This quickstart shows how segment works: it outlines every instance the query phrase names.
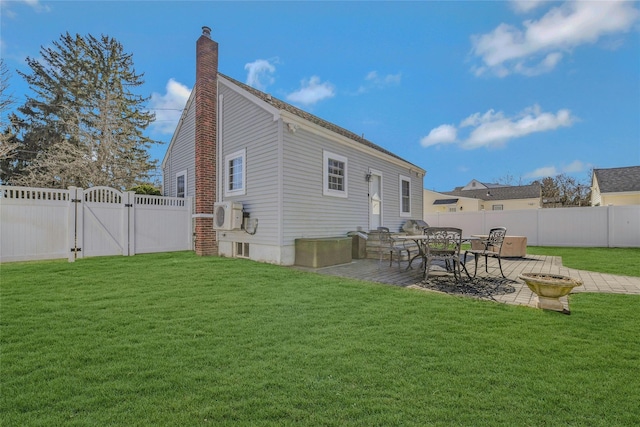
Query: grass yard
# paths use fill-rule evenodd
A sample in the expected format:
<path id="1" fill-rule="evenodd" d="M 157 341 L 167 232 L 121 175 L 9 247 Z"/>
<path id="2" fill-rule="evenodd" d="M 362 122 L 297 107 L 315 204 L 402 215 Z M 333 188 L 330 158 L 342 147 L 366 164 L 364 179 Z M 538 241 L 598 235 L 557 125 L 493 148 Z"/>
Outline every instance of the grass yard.
<path id="1" fill-rule="evenodd" d="M 585 247 L 549 247 L 527 247 L 527 253 L 535 255 L 550 255 L 562 257 L 562 263 L 566 267 L 583 270 L 600 272 L 604 273 L 640 277 L 640 248 L 597 248 Z"/>
<path id="2" fill-rule="evenodd" d="M 72 263 L 61 261 L 4 264 L 0 266 L 1 426 L 109 425 L 140 426 L 256 425 L 390 426 L 513 425 L 640 426 L 640 379 L 637 374 L 640 363 L 640 297 L 626 295 L 572 294 L 570 315 L 320 275 L 245 260 L 197 257 L 191 251 L 126 257 L 89 258 Z"/>

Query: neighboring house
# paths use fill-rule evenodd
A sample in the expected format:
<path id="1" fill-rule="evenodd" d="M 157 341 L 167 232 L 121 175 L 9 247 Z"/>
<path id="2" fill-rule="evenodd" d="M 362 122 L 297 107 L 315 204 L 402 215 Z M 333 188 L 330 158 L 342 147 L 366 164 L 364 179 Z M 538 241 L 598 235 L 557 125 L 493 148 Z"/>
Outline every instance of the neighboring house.
<path id="1" fill-rule="evenodd" d="M 511 186 L 483 183 L 473 180 L 463 187 L 457 187 L 453 191 L 441 193 L 424 189 L 423 206 L 424 213 L 443 212 L 461 212 L 487 210 L 507 210 L 536 209 L 541 207 L 541 187 L 538 183 L 521 186 Z"/>
<path id="2" fill-rule="evenodd" d="M 596 206 L 619 205 L 636 205 L 640 204 L 640 166 L 633 166 L 629 167 L 625 167 L 602 169 L 594 169 L 592 174 L 591 197 L 591 205 Z"/>
<path id="3" fill-rule="evenodd" d="M 423 217 L 423 179 L 426 171 L 355 134 L 217 72 L 218 44 L 210 38 L 210 29 L 203 26 L 203 33 L 196 43 L 196 83 L 162 163 L 165 196 L 194 196 L 195 250 L 198 254 L 248 258 L 277 264 L 290 265 L 295 263 L 295 240 L 299 238 L 346 236 L 349 231 L 376 229 L 380 225 L 398 232 L 407 219 Z M 242 227 L 213 228 L 214 204 L 218 215 L 221 202 L 241 204 L 228 206 L 228 214 L 239 216 Z"/>

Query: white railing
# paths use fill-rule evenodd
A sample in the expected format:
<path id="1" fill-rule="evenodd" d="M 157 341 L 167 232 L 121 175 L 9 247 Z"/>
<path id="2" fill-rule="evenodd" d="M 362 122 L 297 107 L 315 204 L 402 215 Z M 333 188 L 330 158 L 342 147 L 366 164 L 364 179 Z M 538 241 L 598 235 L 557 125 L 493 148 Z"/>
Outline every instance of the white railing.
<path id="1" fill-rule="evenodd" d="M 640 205 L 620 206 L 558 208 L 504 211 L 490 211 L 447 213 L 426 213 L 423 218 L 430 226 L 450 226 L 462 228 L 465 235 L 480 234 L 487 234 L 490 228 L 501 226 L 507 227 L 507 235 L 527 237 L 527 244 L 535 246 L 612 247 L 640 247 Z"/>

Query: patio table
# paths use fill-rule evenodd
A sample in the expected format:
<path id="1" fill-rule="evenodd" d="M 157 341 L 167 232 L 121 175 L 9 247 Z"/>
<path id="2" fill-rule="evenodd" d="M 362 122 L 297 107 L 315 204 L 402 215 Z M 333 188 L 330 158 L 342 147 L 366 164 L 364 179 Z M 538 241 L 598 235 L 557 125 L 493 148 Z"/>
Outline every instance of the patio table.
<path id="1" fill-rule="evenodd" d="M 400 240 L 413 240 L 416 244 L 418 248 L 418 253 L 410 259 L 406 270 L 410 269 L 413 261 L 417 258 L 421 258 L 425 262 L 426 253 L 424 248 L 425 242 L 429 237 L 421 233 L 420 235 L 403 235 L 395 237 Z M 461 243 L 471 243 L 474 241 L 479 241 L 483 239 L 478 236 L 470 236 L 468 237 L 462 237 Z M 470 276 L 467 270 L 464 262 L 461 262 L 462 266 L 465 272 L 470 279 Z M 448 265 L 446 265 L 447 270 L 451 272 L 451 267 Z"/>
<path id="2" fill-rule="evenodd" d="M 417 257 L 424 258 L 424 251 L 423 246 L 424 242 L 428 237 L 423 234 L 418 235 L 404 235 L 396 236 L 396 239 L 401 240 L 413 240 L 416 244 L 418 248 L 418 253 L 409 260 L 409 263 L 406 269 L 410 269 L 412 263 Z"/>

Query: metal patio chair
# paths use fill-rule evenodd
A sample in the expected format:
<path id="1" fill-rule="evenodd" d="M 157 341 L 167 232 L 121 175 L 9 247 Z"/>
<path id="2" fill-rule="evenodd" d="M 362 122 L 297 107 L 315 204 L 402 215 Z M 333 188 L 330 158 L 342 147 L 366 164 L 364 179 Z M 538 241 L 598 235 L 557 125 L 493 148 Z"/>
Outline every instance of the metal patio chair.
<path id="1" fill-rule="evenodd" d="M 481 245 L 481 249 L 474 249 L 466 250 L 464 254 L 465 270 L 468 276 L 470 277 L 466 264 L 467 255 L 469 254 L 474 256 L 475 265 L 473 278 L 477 273 L 478 262 L 480 257 L 484 257 L 485 263 L 485 270 L 488 275 L 488 258 L 497 258 L 500 271 L 503 278 L 506 278 L 503 272 L 501 262 L 501 255 L 502 247 L 506 233 L 506 227 L 497 227 L 491 229 L 487 238 L 480 240 Z"/>
<path id="2" fill-rule="evenodd" d="M 424 234 L 426 237 L 423 241 L 423 256 L 424 260 L 423 265 L 424 271 L 423 276 L 424 280 L 428 277 L 433 261 L 444 261 L 447 271 L 453 272 L 455 278 L 460 284 L 462 281 L 460 255 L 460 249 L 462 241 L 462 230 L 458 228 L 448 227 L 429 227 L 424 229 Z"/>
<path id="3" fill-rule="evenodd" d="M 384 257 L 387 252 L 389 253 L 389 266 L 391 267 L 393 263 L 393 256 L 395 253 L 399 270 L 401 267 L 400 262 L 402 258 L 402 254 L 406 251 L 409 260 L 411 257 L 411 246 L 406 244 L 407 243 L 398 241 L 392 237 L 389 228 L 385 227 L 379 227 L 377 228 L 380 244 L 380 257 L 379 264 L 381 264 Z"/>

